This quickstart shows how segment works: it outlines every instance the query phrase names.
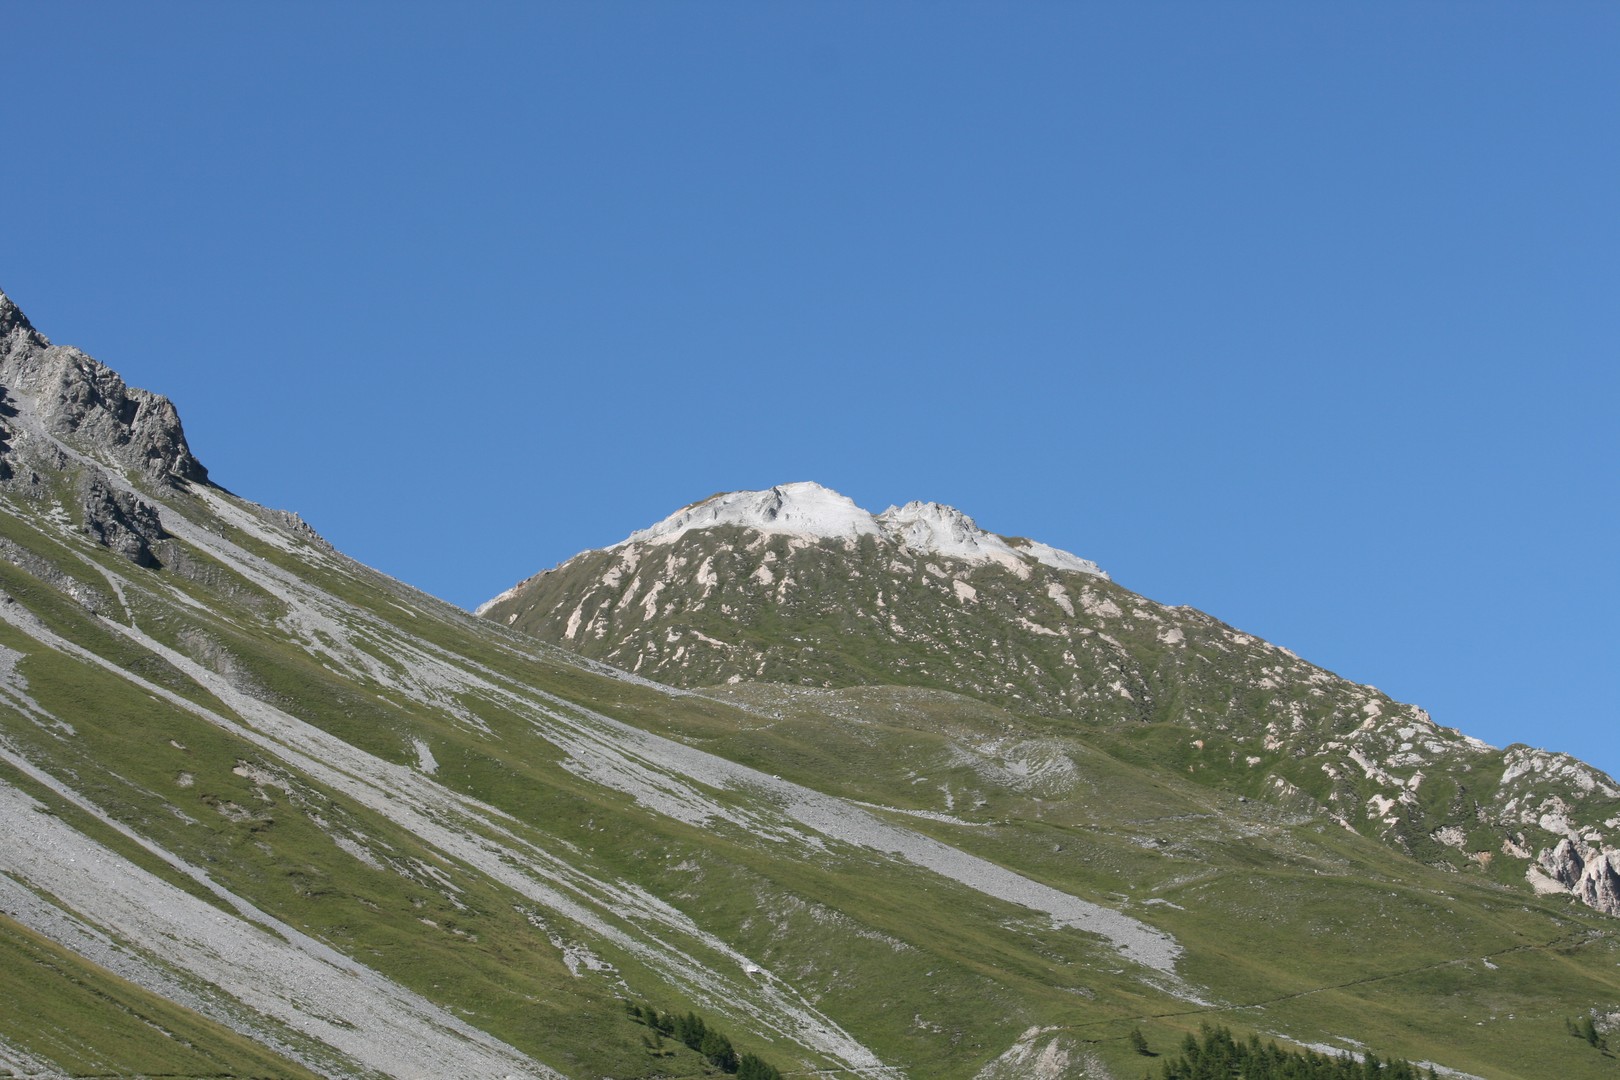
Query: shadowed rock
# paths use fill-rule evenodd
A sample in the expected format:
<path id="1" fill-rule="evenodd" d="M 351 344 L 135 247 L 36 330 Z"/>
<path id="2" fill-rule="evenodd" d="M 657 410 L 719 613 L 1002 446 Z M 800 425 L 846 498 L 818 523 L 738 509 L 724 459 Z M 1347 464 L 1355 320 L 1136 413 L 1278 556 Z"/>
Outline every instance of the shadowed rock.
<path id="1" fill-rule="evenodd" d="M 160 564 L 152 550 L 152 545 L 168 537 L 155 508 L 130 494 L 112 489 L 101 475 L 92 475 L 86 483 L 83 505 L 84 515 L 84 531 L 98 542 L 143 567 L 156 567 Z"/>

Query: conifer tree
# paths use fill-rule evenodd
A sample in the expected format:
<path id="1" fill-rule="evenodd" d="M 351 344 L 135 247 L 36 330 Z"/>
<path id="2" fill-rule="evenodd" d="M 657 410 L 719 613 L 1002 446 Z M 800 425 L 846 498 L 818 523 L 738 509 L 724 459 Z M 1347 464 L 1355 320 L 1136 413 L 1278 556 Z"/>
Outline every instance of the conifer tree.
<path id="1" fill-rule="evenodd" d="M 781 1073 L 774 1067 L 768 1064 L 752 1053 L 745 1053 L 740 1057 L 736 1074 L 738 1080 L 782 1080 Z"/>
<path id="2" fill-rule="evenodd" d="M 1397 1059 L 1382 1060 L 1370 1051 L 1359 1061 L 1349 1056 L 1330 1057 L 1311 1051 L 1287 1051 L 1272 1043 L 1261 1044 L 1256 1035 L 1238 1043 L 1228 1029 L 1203 1025 L 1198 1037 L 1188 1036 L 1183 1040 L 1180 1055 L 1163 1066 L 1163 1080 L 1370 1080 L 1418 1080 L 1418 1071 L 1408 1062 Z M 1438 1080 L 1432 1068 L 1427 1073 L 1429 1080 Z"/>
<path id="3" fill-rule="evenodd" d="M 698 1048 L 711 1064 L 725 1072 L 732 1072 L 737 1070 L 739 1063 L 729 1038 L 712 1029 L 705 1032 Z"/>

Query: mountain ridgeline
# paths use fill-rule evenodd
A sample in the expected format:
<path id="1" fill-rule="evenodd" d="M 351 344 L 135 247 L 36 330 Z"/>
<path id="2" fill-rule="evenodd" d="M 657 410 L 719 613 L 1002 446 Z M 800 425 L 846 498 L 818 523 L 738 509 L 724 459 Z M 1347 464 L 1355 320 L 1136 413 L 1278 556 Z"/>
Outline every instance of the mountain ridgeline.
<path id="1" fill-rule="evenodd" d="M 193 454 L 174 407 L 77 350 L 52 344 L 0 295 L 0 1003 L 0 1075 L 616 1078 L 759 1077 L 1135 1080 L 1150 1059 L 1208 1029 L 1246 1047 L 1278 1041 L 1386 1076 L 1389 1062 L 1492 1080 L 1612 1077 L 1620 1004 L 1620 936 L 1612 914 L 1613 782 L 1575 761 L 1519 748 L 1496 752 L 1201 615 L 1136 598 L 1083 559 L 1033 542 L 990 536 L 950 509 L 919 503 L 874 516 L 813 484 L 718 497 L 517 588 L 476 618 L 346 558 L 299 519 L 219 488 Z"/>
<path id="2" fill-rule="evenodd" d="M 569 649 L 684 688 L 757 681 L 819 687 L 900 685 L 953 691 L 1015 712 L 1077 723 L 1089 739 L 1128 760 L 1177 772 L 1228 791 L 1321 815 L 1433 865 L 1545 892 L 1567 892 L 1600 911 L 1620 914 L 1620 793 L 1613 779 L 1575 759 L 1518 745 L 1502 751 L 1433 723 L 1422 710 L 1336 676 L 1192 608 L 1163 606 L 1112 583 L 1094 564 L 1045 545 L 987 534 L 952 507 L 914 503 L 873 516 L 818 484 L 799 483 L 706 499 L 606 550 L 589 551 L 520 584 L 479 609 L 481 614 Z"/>

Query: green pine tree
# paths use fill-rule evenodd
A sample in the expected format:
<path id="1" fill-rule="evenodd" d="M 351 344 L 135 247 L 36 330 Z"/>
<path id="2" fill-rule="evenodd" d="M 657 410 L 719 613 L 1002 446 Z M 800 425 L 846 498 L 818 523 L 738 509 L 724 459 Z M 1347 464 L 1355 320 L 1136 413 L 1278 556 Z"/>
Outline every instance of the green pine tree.
<path id="1" fill-rule="evenodd" d="M 735 1072 L 740 1064 L 729 1039 L 720 1033 L 711 1029 L 705 1032 L 700 1042 L 699 1050 L 711 1064 L 725 1072 Z"/>
<path id="2" fill-rule="evenodd" d="M 752 1053 L 746 1053 L 740 1056 L 736 1075 L 738 1080 L 782 1080 L 781 1073 L 774 1067 L 768 1064 Z"/>
<path id="3" fill-rule="evenodd" d="M 698 1050 L 707 1031 L 706 1025 L 702 1019 L 690 1011 L 677 1021 L 675 1033 L 682 1043 L 694 1050 Z"/>

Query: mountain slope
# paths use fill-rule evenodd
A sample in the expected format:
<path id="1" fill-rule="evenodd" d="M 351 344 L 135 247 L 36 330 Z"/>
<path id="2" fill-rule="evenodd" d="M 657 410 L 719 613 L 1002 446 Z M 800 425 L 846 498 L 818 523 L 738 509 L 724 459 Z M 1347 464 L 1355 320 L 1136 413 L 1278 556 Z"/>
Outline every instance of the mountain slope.
<path id="1" fill-rule="evenodd" d="M 0 1065 L 18 1073 L 383 1076 L 699 1076 L 711 1066 L 628 1011 L 625 1000 L 704 1020 L 787 1073 L 883 1077 L 1053 1076 L 1138 1076 L 1132 1029 L 1165 1049 L 1203 1020 L 1343 1047 L 1347 1039 L 1487 1077 L 1608 1076 L 1613 1062 L 1564 1032 L 1567 1018 L 1608 1015 L 1620 1000 L 1613 922 L 1561 896 L 1518 897 L 1489 882 L 1402 860 L 1305 810 L 1283 810 L 1098 750 L 1066 718 L 1008 709 L 936 688 L 808 689 L 740 683 L 712 696 L 671 689 L 467 615 L 346 559 L 299 521 L 216 488 L 192 456 L 173 408 L 74 350 L 53 346 L 0 300 L 0 829 L 0 981 L 31 1004 L 0 1011 Z"/>
<path id="2" fill-rule="evenodd" d="M 1115 585 L 1093 564 L 1043 545 L 986 534 L 954 508 L 917 502 L 873 516 L 817 484 L 797 484 L 706 499 L 606 550 L 589 552 L 520 584 L 479 609 L 483 615 L 565 647 L 686 687 L 754 680 L 826 687 L 889 684 L 941 688 L 1047 718 L 1073 718 L 1127 759 L 1181 771 L 1230 791 L 1307 807 L 1428 863 L 1544 891 L 1567 891 L 1598 910 L 1620 915 L 1620 852 L 1607 844 L 1620 827 L 1620 785 L 1577 760 L 1517 746 L 1502 752 L 1432 723 L 1422 711 L 1345 680 L 1192 609 L 1165 607 Z"/>

